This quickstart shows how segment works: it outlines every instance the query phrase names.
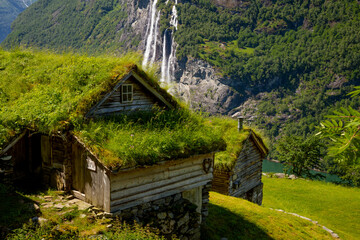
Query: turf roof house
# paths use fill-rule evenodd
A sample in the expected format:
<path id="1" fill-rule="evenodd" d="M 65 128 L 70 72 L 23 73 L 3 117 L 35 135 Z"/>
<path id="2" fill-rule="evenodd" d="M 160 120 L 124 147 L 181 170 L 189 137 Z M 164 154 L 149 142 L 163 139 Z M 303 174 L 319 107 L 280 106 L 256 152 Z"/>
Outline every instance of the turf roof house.
<path id="1" fill-rule="evenodd" d="M 263 194 L 263 183 L 261 182 L 262 172 L 262 162 L 268 153 L 268 150 L 260 137 L 250 129 L 240 129 L 240 131 L 245 137 L 241 144 L 242 147 L 237 156 L 227 164 L 218 164 L 217 159 L 218 152 L 215 156 L 214 178 L 213 180 L 212 191 L 218 192 L 222 194 L 239 197 L 260 205 L 262 204 Z M 243 124 L 239 124 L 240 127 Z"/>
<path id="2" fill-rule="evenodd" d="M 27 131 L 8 144 L 0 153 L 0 157 L 7 160 L 11 158 L 13 162 L 15 173 L 40 173 L 44 181 L 54 187 L 65 190 L 71 190 L 75 196 L 100 208 L 107 212 L 117 214 L 124 218 L 137 219 L 150 223 L 157 222 L 163 234 L 175 234 L 193 239 L 199 237 L 199 226 L 207 215 L 207 206 L 213 173 L 213 167 L 214 153 L 217 149 L 185 158 L 162 161 L 149 166 L 141 166 L 110 168 L 104 164 L 102 159 L 91 151 L 81 139 L 70 131 L 65 130 L 61 133 L 47 135 Z M 98 96 L 98 100 L 85 108 L 89 109 L 83 117 L 96 120 L 99 116 L 113 114 L 120 114 L 138 110 L 151 110 L 155 105 L 171 109 L 179 107 L 172 97 L 156 83 L 148 78 L 133 65 L 126 74 L 121 74 L 121 78 L 116 80 L 111 87 L 111 91 L 103 92 Z"/>

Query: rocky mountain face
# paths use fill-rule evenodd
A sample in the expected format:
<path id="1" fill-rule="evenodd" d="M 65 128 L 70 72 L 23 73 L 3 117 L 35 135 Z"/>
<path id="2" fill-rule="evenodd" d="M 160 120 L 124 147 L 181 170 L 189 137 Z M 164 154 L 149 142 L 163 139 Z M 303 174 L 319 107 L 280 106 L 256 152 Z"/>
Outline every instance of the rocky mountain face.
<path id="1" fill-rule="evenodd" d="M 171 92 L 180 99 L 187 103 L 191 108 L 215 114 L 227 114 L 232 109 L 236 108 L 243 99 L 239 93 L 233 88 L 229 86 L 230 79 L 222 77 L 210 64 L 202 60 L 196 59 L 184 59 L 177 62 L 176 67 L 175 76 L 176 84 L 171 88 Z"/>
<path id="2" fill-rule="evenodd" d="M 11 31 L 11 27 L 10 29 L 11 24 L 17 16 L 34 2 L 37 0 L 0 0 L 0 42 L 2 42 Z"/>

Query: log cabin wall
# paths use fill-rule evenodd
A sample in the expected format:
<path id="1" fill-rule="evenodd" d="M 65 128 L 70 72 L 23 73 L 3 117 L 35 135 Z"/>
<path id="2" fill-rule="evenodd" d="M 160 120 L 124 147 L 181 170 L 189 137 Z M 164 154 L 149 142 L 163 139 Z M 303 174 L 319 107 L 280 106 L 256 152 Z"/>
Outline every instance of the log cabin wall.
<path id="1" fill-rule="evenodd" d="M 77 197 L 99 208 L 103 209 L 107 212 L 110 212 L 110 187 L 109 172 L 89 150 L 85 146 L 82 142 L 75 138 L 75 140 L 72 145 L 72 186 L 73 194 Z"/>
<path id="2" fill-rule="evenodd" d="M 124 103 L 122 101 L 121 91 L 122 87 L 121 86 L 106 99 L 106 101 L 96 108 L 92 114 L 94 116 L 99 116 L 112 114 L 122 112 L 134 111 L 139 110 L 151 110 L 155 104 L 157 104 L 162 107 L 165 105 L 157 99 L 152 93 L 136 81 L 133 76 L 129 77 L 122 85 L 131 84 L 133 87 L 133 101 Z"/>
<path id="3" fill-rule="evenodd" d="M 211 188 L 213 175 L 213 167 L 214 153 L 195 156 L 185 159 L 172 161 L 168 161 L 158 165 L 142 168 L 138 168 L 130 170 L 123 170 L 115 174 L 111 174 L 111 212 L 118 216 L 121 220 L 126 220 L 131 222 L 135 220 L 155 228 L 159 229 L 161 234 L 170 239 L 173 234 L 177 235 L 181 239 L 200 239 L 200 226 L 205 220 L 208 215 L 209 192 Z"/>
<path id="4" fill-rule="evenodd" d="M 233 174 L 232 171 L 222 170 L 214 169 L 214 178 L 212 184 L 212 191 L 213 191 L 226 195 L 228 195 L 230 190 L 230 179 Z"/>
<path id="5" fill-rule="evenodd" d="M 250 136 L 244 143 L 243 149 L 240 154 L 238 159 L 233 169 L 233 174 L 231 177 L 229 184 L 230 188 L 229 195 L 237 197 L 241 197 L 261 205 L 262 201 L 262 184 L 261 180 L 262 172 L 262 156 L 260 152 L 252 138 Z"/>
<path id="6" fill-rule="evenodd" d="M 212 181 L 213 175 L 213 165 L 214 153 L 199 155 L 185 159 L 165 162 L 162 164 L 144 168 L 138 168 L 126 171 L 120 171 L 119 173 L 111 175 L 111 212 L 114 213 L 138 205 L 155 200 L 203 186 Z M 210 166 L 204 167 L 206 162 L 210 162 Z"/>

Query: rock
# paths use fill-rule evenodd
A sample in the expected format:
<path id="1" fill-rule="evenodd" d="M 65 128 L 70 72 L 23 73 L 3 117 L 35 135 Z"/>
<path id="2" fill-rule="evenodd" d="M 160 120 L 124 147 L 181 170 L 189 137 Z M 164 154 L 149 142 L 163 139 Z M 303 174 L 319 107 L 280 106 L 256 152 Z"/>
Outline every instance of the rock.
<path id="1" fill-rule="evenodd" d="M 297 179 L 297 176 L 293 174 L 291 176 L 290 174 L 288 178 L 291 179 Z"/>
<path id="2" fill-rule="evenodd" d="M 285 173 L 275 173 L 274 175 L 278 178 L 285 178 Z"/>
<path id="3" fill-rule="evenodd" d="M 175 202 L 181 199 L 181 194 L 179 193 L 177 194 L 176 194 L 174 198 L 174 202 Z"/>
<path id="4" fill-rule="evenodd" d="M 153 204 L 158 205 L 164 205 L 165 203 L 165 199 L 163 198 L 161 199 L 160 199 L 153 201 Z"/>
<path id="5" fill-rule="evenodd" d="M 110 224 L 105 227 L 109 228 L 112 228 L 113 226 L 113 224 Z"/>
<path id="6" fill-rule="evenodd" d="M 86 210 L 92 207 L 92 205 L 88 203 L 81 201 L 80 201 L 77 203 L 76 204 L 78 208 L 78 210 L 82 210 L 80 211 Z"/>
<path id="7" fill-rule="evenodd" d="M 157 217 L 162 220 L 166 218 L 167 214 L 166 212 L 161 212 L 157 214 Z"/>
<path id="8" fill-rule="evenodd" d="M 79 218 L 86 218 L 87 215 L 85 214 L 80 214 Z"/>
<path id="9" fill-rule="evenodd" d="M 104 217 L 110 219 L 108 218 L 113 218 L 114 216 L 112 213 L 104 212 Z"/>
<path id="10" fill-rule="evenodd" d="M 74 199 L 74 196 L 73 195 L 69 195 L 65 197 L 66 200 L 70 200 Z"/>
<path id="11" fill-rule="evenodd" d="M 31 219 L 33 223 L 38 224 L 41 226 L 43 226 L 50 220 L 40 217 L 34 217 Z"/>
<path id="12" fill-rule="evenodd" d="M 52 201 L 53 197 L 51 196 L 44 196 L 43 198 L 47 201 Z"/>
<path id="13" fill-rule="evenodd" d="M 178 227 L 179 227 L 188 222 L 189 220 L 189 213 L 187 212 L 183 217 L 178 220 L 178 225 L 177 223 Z"/>
<path id="14" fill-rule="evenodd" d="M 65 206 L 65 205 L 61 203 L 58 203 L 53 206 L 53 207 L 57 209 L 58 210 L 62 210 Z"/>
<path id="15" fill-rule="evenodd" d="M 104 213 L 102 212 L 98 213 L 97 212 L 96 216 L 99 220 L 100 219 L 104 217 Z"/>
<path id="16" fill-rule="evenodd" d="M 53 203 L 51 202 L 46 202 L 44 203 L 43 203 L 40 205 L 44 208 L 48 208 L 53 206 Z"/>
<path id="17" fill-rule="evenodd" d="M 175 74 L 175 79 L 178 84 L 174 85 L 174 87 L 169 90 L 172 94 L 187 102 L 192 109 L 200 109 L 205 112 L 226 114 L 232 109 L 238 107 L 242 97 L 234 88 L 228 85 L 231 81 L 227 78 L 221 77 L 211 65 L 203 60 L 195 59 L 184 59 L 177 62 Z"/>

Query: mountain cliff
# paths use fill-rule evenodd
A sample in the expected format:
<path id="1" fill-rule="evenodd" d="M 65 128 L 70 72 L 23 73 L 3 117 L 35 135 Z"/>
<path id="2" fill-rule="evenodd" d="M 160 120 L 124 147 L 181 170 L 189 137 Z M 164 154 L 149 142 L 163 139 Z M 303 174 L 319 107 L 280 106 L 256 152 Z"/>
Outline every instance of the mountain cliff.
<path id="1" fill-rule="evenodd" d="M 17 16 L 34 2 L 37 0 L 0 0 L 0 42 L 2 42 L 10 32 L 11 31 L 10 26 L 11 24 Z"/>
<path id="2" fill-rule="evenodd" d="M 360 7 L 358 1 L 338 1 L 310 0 L 306 1 L 264 0 L 134 0 L 64 0 L 60 2 L 53 0 L 39 0 L 22 14 L 13 22 L 13 31 L 1 45 L 6 48 L 18 45 L 50 48 L 62 51 L 69 49 L 90 54 L 111 54 L 116 55 L 131 49 L 144 52 L 144 64 L 155 63 L 159 65 L 162 82 L 172 83 L 172 92 L 189 103 L 194 108 L 214 113 L 231 114 L 238 112 L 249 120 L 266 129 L 268 134 L 274 137 L 285 134 L 305 135 L 313 131 L 318 122 L 334 107 L 349 105 L 357 109 L 360 105 L 359 101 L 346 96 L 353 86 L 360 84 Z"/>

